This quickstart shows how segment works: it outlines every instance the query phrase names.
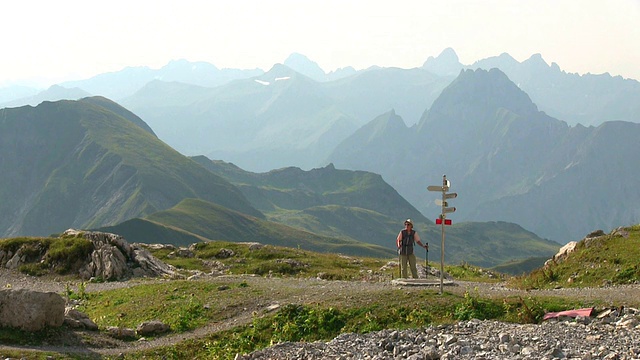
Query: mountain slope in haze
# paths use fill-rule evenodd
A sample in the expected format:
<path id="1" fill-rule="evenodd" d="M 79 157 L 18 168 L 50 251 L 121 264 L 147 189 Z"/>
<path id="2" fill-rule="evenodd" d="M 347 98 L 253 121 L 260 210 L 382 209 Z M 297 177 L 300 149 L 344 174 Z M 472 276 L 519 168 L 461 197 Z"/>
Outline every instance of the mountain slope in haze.
<path id="1" fill-rule="evenodd" d="M 554 63 L 548 65 L 540 54 L 534 54 L 528 59 L 520 63 L 507 54 L 503 54 L 499 56 L 480 60 L 468 67 L 472 69 L 482 68 L 487 70 L 493 67 L 501 69 L 511 80 L 528 93 L 534 102 L 549 115 L 574 125 L 579 123 L 586 126 L 599 125 L 606 121 L 622 120 L 636 123 L 640 122 L 640 82 L 633 79 L 625 79 L 620 76 L 612 76 L 607 73 L 603 74 L 589 74 L 579 75 L 562 71 L 558 65 Z"/>
<path id="2" fill-rule="evenodd" d="M 436 58 L 431 57 L 424 63 L 423 68 L 441 76 L 456 75 L 463 69 L 487 69 L 498 68 L 531 97 L 533 101 L 546 113 L 555 118 L 565 121 L 570 125 L 598 126 L 605 121 L 619 120 L 640 123 L 640 82 L 636 79 L 625 79 L 620 76 L 612 76 L 608 73 L 600 74 L 589 73 L 582 75 L 564 72 L 556 63 L 547 64 L 540 54 L 535 54 L 520 63 L 507 53 L 479 60 L 470 65 L 461 64 L 453 49 L 447 48 Z"/>
<path id="3" fill-rule="evenodd" d="M 412 219 L 424 242 L 429 242 L 431 255 L 439 258 L 441 243 L 441 228 L 425 217 L 404 199 L 377 174 L 361 171 L 337 170 L 333 165 L 307 171 L 296 168 L 286 168 L 263 173 L 250 173 L 224 161 L 213 161 L 201 156 L 193 158 L 199 163 L 238 186 L 253 206 L 262 211 L 270 220 L 323 235 L 374 244 L 395 250 L 395 239 L 406 217 Z M 503 222 L 457 224 L 447 228 L 447 242 L 445 246 L 445 259 L 447 263 L 467 262 L 482 266 L 494 266 L 511 260 L 537 256 L 548 257 L 556 253 L 559 247 L 558 243 L 542 239 L 517 225 Z M 418 252 L 419 258 L 428 255 Z"/>
<path id="4" fill-rule="evenodd" d="M 122 117 L 130 121 L 139 127 L 153 135 L 157 137 L 151 128 L 141 119 L 130 111 L 126 109 L 118 104 L 104 97 L 98 96 L 84 98 L 82 101 L 87 103 L 102 107 L 112 112 L 117 115 Z"/>
<path id="5" fill-rule="evenodd" d="M 539 111 L 526 94 L 497 69 L 462 72 L 442 93 L 409 137 L 403 128 L 395 137 L 406 136 L 406 145 L 412 152 L 379 143 L 376 148 L 380 158 L 377 162 L 368 161 L 372 145 L 364 142 L 366 138 L 376 139 L 366 133 L 347 139 L 329 159 L 339 167 L 364 170 L 379 173 L 406 198 L 423 205 L 417 207 L 425 214 L 438 214 L 441 209 L 432 202 L 438 195 L 424 191 L 425 185 L 438 184 L 444 173 L 452 183 L 452 190 L 461 195 L 453 201 L 458 210 L 451 217 L 465 221 L 502 220 L 517 223 L 541 236 L 563 243 L 582 237 L 596 228 L 610 229 L 625 224 L 638 222 L 639 195 L 630 191 L 640 186 L 637 167 L 628 165 L 637 162 L 640 143 L 631 139 L 640 136 L 637 124 L 622 122 L 605 123 L 597 128 L 578 126 L 572 127 Z M 343 151 L 345 145 L 359 140 L 363 150 L 359 156 Z M 613 188 L 604 173 L 619 179 Z M 402 168 L 411 168 L 412 177 L 403 175 Z M 403 163 L 392 161 L 401 157 L 407 160 Z"/>
<path id="6" fill-rule="evenodd" d="M 219 69 L 210 63 L 202 62 L 191 62 L 184 60 L 174 60 L 159 69 L 152 69 L 148 67 L 128 67 L 119 71 L 100 74 L 85 80 L 69 81 L 59 85 L 66 87 L 78 87 L 94 95 L 98 95 L 119 101 L 141 89 L 149 82 L 155 80 L 160 80 L 168 82 L 177 82 L 206 87 L 216 87 L 235 80 L 259 75 L 265 72 L 259 69 L 250 70 L 230 69 Z"/>
<path id="7" fill-rule="evenodd" d="M 37 94 L 40 90 L 33 87 L 16 85 L 9 86 L 0 88 L 0 107 L 6 107 L 6 103 L 19 99 L 24 99 L 29 98 Z"/>
<path id="8" fill-rule="evenodd" d="M 163 140 L 182 153 L 189 155 L 204 155 L 210 158 L 223 159 L 253 171 L 265 171 L 293 165 L 305 169 L 326 165 L 325 160 L 335 146 L 374 116 L 392 109 L 408 115 L 415 122 L 451 79 L 441 79 L 424 70 L 372 69 L 335 81 L 319 83 L 283 65 L 276 65 L 269 72 L 254 78 L 241 80 L 213 89 L 203 89 L 176 83 L 151 83 L 134 95 L 121 102 L 145 120 Z"/>
<path id="9" fill-rule="evenodd" d="M 0 108 L 9 107 L 15 107 L 27 105 L 35 106 L 44 101 L 73 100 L 77 100 L 91 95 L 90 93 L 78 87 L 63 86 L 57 85 L 53 85 L 45 90 L 37 93 L 33 95 L 22 98 L 15 99 L 4 103 L 0 103 Z"/>
<path id="10" fill-rule="evenodd" d="M 350 77 L 323 84 L 328 94 L 342 111 L 360 120 L 358 124 L 363 125 L 371 119 L 392 109 L 401 116 L 410 124 L 415 124 L 447 85 L 453 80 L 456 76 L 437 76 L 420 68 L 409 69 L 391 68 L 380 68 L 374 67 L 357 73 Z"/>
<path id="11" fill-rule="evenodd" d="M 325 252 L 332 252 L 353 255 L 379 257 L 392 257 L 395 253 L 389 249 L 367 243 L 355 241 L 350 239 L 340 239 L 314 234 L 310 232 L 246 215 L 209 202 L 197 199 L 185 199 L 172 208 L 151 214 L 143 219 L 136 219 L 136 224 L 125 223 L 99 230 L 113 232 L 137 242 L 157 243 L 158 234 L 160 239 L 166 239 L 166 234 L 177 235 L 181 242 L 193 238 L 193 242 L 217 240 L 239 242 L 257 242 L 265 244 Z M 171 242 L 172 244 L 185 246 L 189 244 Z M 146 231 L 140 231 L 142 225 Z"/>
<path id="12" fill-rule="evenodd" d="M 197 197 L 258 217 L 263 215 L 251 206 L 235 187 L 175 151 L 159 140 L 151 133 L 111 110 L 115 110 L 126 116 L 133 115 L 102 98 L 90 98 L 77 101 L 44 102 L 36 107 L 7 108 L 0 110 L 0 211 L 0 236 L 40 236 L 62 231 L 72 227 L 83 228 L 110 225 L 171 207 L 183 199 Z"/>
<path id="13" fill-rule="evenodd" d="M 150 90 L 144 89 L 138 94 L 124 101 L 125 106 L 144 118 L 159 136 L 180 152 L 191 155 L 203 154 L 211 158 L 223 158 L 250 168 L 265 170 L 296 164 L 309 168 L 325 157 L 338 142 L 357 128 L 356 121 L 336 108 L 320 84 L 282 65 L 276 65 L 268 72 L 252 79 L 238 80 L 227 85 L 208 90 L 202 90 L 176 85 L 160 87 L 157 83 L 154 90 L 155 98 L 145 94 Z M 174 98 L 183 99 L 183 90 L 195 95 L 191 102 L 178 104 Z"/>
<path id="14" fill-rule="evenodd" d="M 296 168 L 285 168 L 263 173 L 251 173 L 221 161 L 212 161 L 204 157 L 194 157 L 196 161 L 214 173 L 223 177 L 239 188 L 254 207 L 261 211 L 271 220 L 326 236 L 356 240 L 391 248 L 395 246 L 393 241 L 398 231 L 398 225 L 407 218 L 413 218 L 415 222 L 425 224 L 431 222 L 404 199 L 377 174 L 335 169 L 333 165 L 306 171 Z"/>
<path id="15" fill-rule="evenodd" d="M 321 82 L 332 81 L 348 77 L 357 73 L 358 72 L 354 68 L 350 66 L 343 68 L 339 68 L 333 71 L 327 73 L 315 62 L 304 55 L 297 53 L 292 53 L 282 64 L 297 72 L 306 76 L 316 81 Z"/>

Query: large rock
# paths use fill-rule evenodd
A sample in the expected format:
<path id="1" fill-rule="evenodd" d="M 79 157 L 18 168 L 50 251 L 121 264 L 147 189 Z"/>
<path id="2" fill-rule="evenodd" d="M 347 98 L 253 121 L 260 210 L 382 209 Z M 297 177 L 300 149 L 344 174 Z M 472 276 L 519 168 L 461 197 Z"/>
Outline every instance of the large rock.
<path id="1" fill-rule="evenodd" d="M 81 236 L 91 241 L 94 246 L 94 250 L 91 255 L 91 261 L 79 271 L 79 275 L 84 279 L 97 278 L 108 280 L 121 280 L 132 277 L 153 277 L 157 276 L 178 277 L 174 267 L 163 262 L 156 258 L 147 250 L 134 245 L 130 245 L 122 236 L 116 234 L 101 232 L 84 232 L 72 229 L 69 229 L 62 235 L 67 236 Z"/>
<path id="2" fill-rule="evenodd" d="M 92 330 L 98 330 L 98 326 L 85 314 L 71 307 L 67 307 L 65 310 L 65 316 L 64 323 L 72 328 Z"/>
<path id="3" fill-rule="evenodd" d="M 142 336 L 149 336 L 161 334 L 165 333 L 170 331 L 170 327 L 162 322 L 158 320 L 151 320 L 153 321 L 144 322 L 138 325 L 136 329 L 137 335 Z"/>
<path id="4" fill-rule="evenodd" d="M 5 327 L 16 328 L 28 331 L 37 331 L 47 327 L 58 327 L 62 325 L 64 321 L 65 311 L 65 301 L 60 295 L 53 292 L 39 292 L 26 289 L 6 289 L 0 291 L 0 327 Z"/>

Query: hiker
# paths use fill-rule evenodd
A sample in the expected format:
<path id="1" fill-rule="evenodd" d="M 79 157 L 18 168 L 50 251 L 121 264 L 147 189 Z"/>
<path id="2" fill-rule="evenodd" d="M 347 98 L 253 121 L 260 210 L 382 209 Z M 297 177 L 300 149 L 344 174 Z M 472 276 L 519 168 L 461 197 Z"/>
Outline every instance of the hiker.
<path id="1" fill-rule="evenodd" d="M 407 269 L 407 261 L 411 268 L 412 278 L 418 278 L 416 263 L 416 258 L 413 249 L 415 243 L 424 248 L 428 251 L 428 245 L 423 245 L 417 232 L 413 228 L 413 224 L 411 219 L 407 219 L 404 223 L 405 228 L 398 235 L 396 240 L 401 268 L 401 278 L 408 278 Z"/>

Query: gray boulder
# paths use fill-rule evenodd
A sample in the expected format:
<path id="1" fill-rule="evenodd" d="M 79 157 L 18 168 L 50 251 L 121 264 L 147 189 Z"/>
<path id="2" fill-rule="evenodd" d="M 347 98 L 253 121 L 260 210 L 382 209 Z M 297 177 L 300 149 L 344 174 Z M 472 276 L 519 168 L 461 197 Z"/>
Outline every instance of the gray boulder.
<path id="1" fill-rule="evenodd" d="M 137 326 L 136 331 L 137 335 L 142 336 L 148 336 L 161 334 L 170 331 L 170 327 L 162 322 L 158 320 L 152 320 L 154 321 L 143 322 Z"/>
<path id="2" fill-rule="evenodd" d="M 112 326 L 106 328 L 106 331 L 108 335 L 114 338 L 124 340 L 132 339 L 136 338 L 136 334 L 134 329 L 128 328 L 124 328 Z"/>
<path id="3" fill-rule="evenodd" d="M 65 310 L 64 324 L 72 328 L 92 330 L 98 330 L 98 326 L 85 314 L 71 307 L 67 307 Z"/>
<path id="4" fill-rule="evenodd" d="M 180 277 L 173 266 L 167 264 L 154 257 L 149 251 L 141 247 L 135 245 L 131 245 L 121 236 L 116 234 L 101 232 L 84 232 L 72 229 L 68 229 L 62 236 L 81 236 L 93 242 L 94 248 L 90 262 L 82 268 L 79 272 L 80 277 L 87 280 L 93 278 L 98 278 L 110 281 L 113 280 L 121 280 L 133 277 L 154 277 L 158 276 L 175 277 Z"/>
<path id="5" fill-rule="evenodd" d="M 0 291 L 0 327 L 6 327 L 15 328 L 27 331 L 38 331 L 46 327 L 59 327 L 64 323 L 65 309 L 65 301 L 60 295 L 53 292 L 39 292 L 26 289 L 6 289 Z"/>

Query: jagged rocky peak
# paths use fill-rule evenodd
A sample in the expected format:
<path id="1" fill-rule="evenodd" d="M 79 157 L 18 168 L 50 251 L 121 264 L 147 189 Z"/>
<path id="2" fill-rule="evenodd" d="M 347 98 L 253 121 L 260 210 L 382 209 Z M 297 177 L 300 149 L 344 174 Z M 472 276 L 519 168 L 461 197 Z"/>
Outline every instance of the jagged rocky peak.
<path id="1" fill-rule="evenodd" d="M 426 61 L 423 65 L 424 69 L 438 75 L 447 76 L 454 76 L 458 74 L 463 67 L 459 60 L 458 56 L 452 48 L 446 48 L 435 58 L 431 56 Z"/>
<path id="2" fill-rule="evenodd" d="M 496 68 L 488 70 L 479 69 L 473 70 L 463 70 L 455 81 L 443 91 L 439 99 L 434 102 L 433 108 L 437 108 L 439 103 L 444 104 L 459 103 L 464 99 L 472 104 L 481 105 L 485 108 L 495 108 L 499 107 L 507 109 L 515 113 L 522 115 L 530 114 L 538 112 L 537 106 L 531 100 L 529 96 L 514 83 L 500 70 Z"/>

